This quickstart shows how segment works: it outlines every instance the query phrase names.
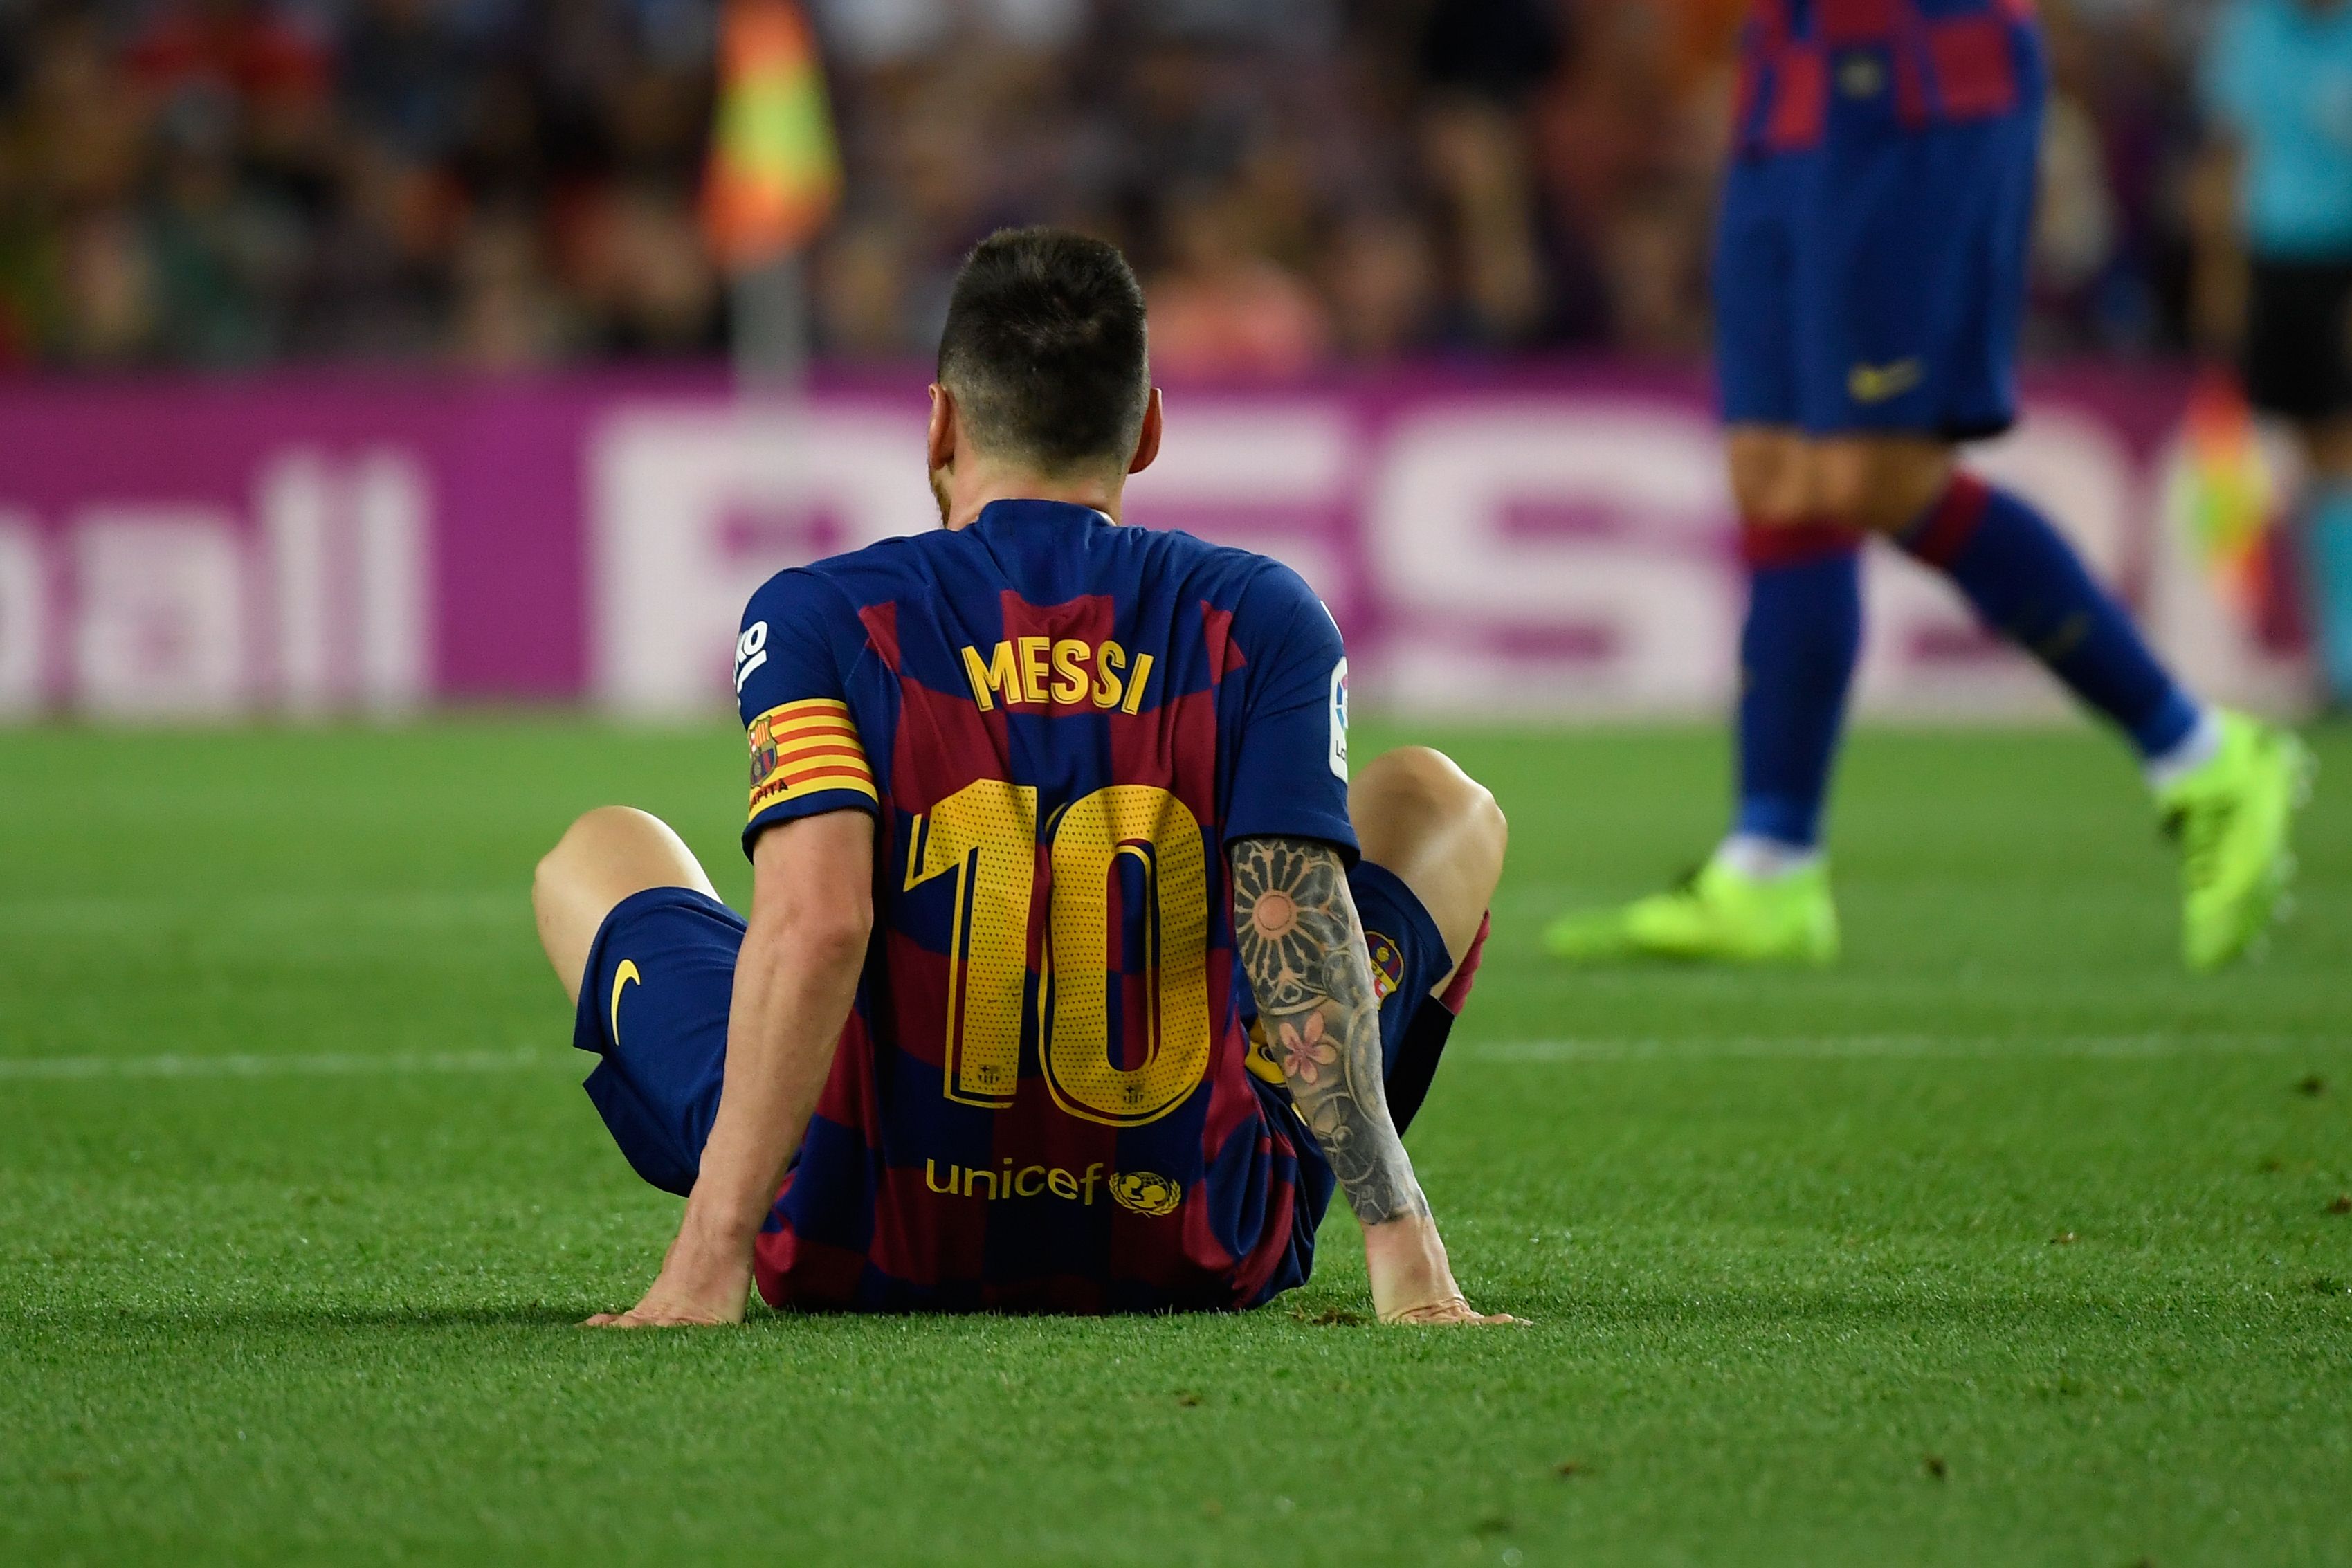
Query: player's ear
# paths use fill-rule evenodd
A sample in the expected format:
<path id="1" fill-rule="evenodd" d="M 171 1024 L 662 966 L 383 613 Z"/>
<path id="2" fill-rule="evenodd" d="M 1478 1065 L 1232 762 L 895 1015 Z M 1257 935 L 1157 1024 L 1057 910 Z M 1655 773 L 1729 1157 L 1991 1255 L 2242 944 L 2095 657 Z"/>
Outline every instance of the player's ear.
<path id="1" fill-rule="evenodd" d="M 929 470 L 936 471 L 950 467 L 956 456 L 958 441 L 957 413 L 953 394 L 942 384 L 934 383 L 929 386 L 930 410 L 927 430 L 927 463 Z"/>
<path id="2" fill-rule="evenodd" d="M 1163 433 L 1163 402 L 1160 389 L 1155 386 L 1150 391 L 1136 448 L 1127 470 L 1130 474 L 1139 473 L 1150 467 L 1159 455 Z"/>

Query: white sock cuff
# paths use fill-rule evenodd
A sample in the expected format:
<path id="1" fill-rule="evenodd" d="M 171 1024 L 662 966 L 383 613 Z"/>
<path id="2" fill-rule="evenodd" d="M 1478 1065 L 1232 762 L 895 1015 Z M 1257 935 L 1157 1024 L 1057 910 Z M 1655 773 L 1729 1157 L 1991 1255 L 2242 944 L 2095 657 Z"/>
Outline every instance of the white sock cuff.
<path id="1" fill-rule="evenodd" d="M 2220 749 L 2222 737 L 2221 725 L 2210 709 L 2200 709 L 2196 723 L 2181 740 L 2167 751 L 2146 759 L 2143 765 L 2144 776 L 2150 789 L 2161 793 L 2212 760 Z"/>
<path id="2" fill-rule="evenodd" d="M 1733 871 L 1753 880 L 1770 880 L 1809 869 L 1823 858 L 1819 846 L 1798 846 L 1759 835 L 1735 831 L 1718 845 L 1713 858 Z"/>

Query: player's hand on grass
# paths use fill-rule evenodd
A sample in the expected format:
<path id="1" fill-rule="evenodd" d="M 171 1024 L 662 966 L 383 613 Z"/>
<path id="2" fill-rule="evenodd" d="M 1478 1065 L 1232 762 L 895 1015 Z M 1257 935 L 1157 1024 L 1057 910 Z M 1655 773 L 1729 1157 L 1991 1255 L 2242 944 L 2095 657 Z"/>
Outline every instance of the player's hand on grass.
<path id="1" fill-rule="evenodd" d="M 1377 1315 L 1382 1323 L 1407 1326 L 1501 1325 L 1524 1321 L 1506 1314 L 1481 1314 L 1467 1302 L 1452 1275 L 1446 1253 L 1433 1220 L 1424 1215 L 1399 1218 L 1364 1227 L 1368 1268 Z"/>
<path id="2" fill-rule="evenodd" d="M 707 1241 L 683 1232 L 670 1247 L 656 1282 L 635 1306 L 625 1313 L 599 1313 L 585 1320 L 583 1326 L 604 1328 L 653 1328 L 737 1324 L 742 1322 L 752 1275 L 749 1249 L 728 1241 Z"/>

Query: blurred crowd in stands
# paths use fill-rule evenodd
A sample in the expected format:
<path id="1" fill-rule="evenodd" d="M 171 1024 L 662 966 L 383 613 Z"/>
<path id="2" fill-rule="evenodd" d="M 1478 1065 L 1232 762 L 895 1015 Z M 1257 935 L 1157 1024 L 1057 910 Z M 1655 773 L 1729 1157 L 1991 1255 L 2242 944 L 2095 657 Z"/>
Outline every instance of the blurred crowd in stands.
<path id="1" fill-rule="evenodd" d="M 1125 244 L 1148 279 L 1161 369 L 1249 379 L 1411 353 L 1485 357 L 1593 349 L 1687 357 L 1705 346 L 1707 234 L 1741 0 L 807 0 L 824 46 L 848 192 L 808 268 L 819 352 L 836 359 L 914 360 L 929 353 L 961 252 L 995 226 L 1039 220 L 1085 226 Z M 0 0 L 0 365 L 233 367 L 287 361 L 433 362 L 500 370 L 589 360 L 711 355 L 725 344 L 728 289 L 705 256 L 694 205 L 710 116 L 716 0 Z M 2049 124 L 2032 336 L 2043 350 L 2167 351 L 2187 331 L 2189 174 L 2198 143 L 2192 70 L 2204 0 L 2043 0 L 2059 90 Z"/>

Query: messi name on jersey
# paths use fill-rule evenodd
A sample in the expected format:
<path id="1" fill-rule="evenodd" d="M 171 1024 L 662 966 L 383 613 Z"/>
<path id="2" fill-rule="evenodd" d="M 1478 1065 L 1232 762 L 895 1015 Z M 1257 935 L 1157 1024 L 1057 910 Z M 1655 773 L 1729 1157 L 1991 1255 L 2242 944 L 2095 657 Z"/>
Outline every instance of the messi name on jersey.
<path id="1" fill-rule="evenodd" d="M 1086 706 L 1136 714 L 1143 702 L 1154 660 L 1151 653 L 1136 654 L 1130 669 L 1129 655 L 1118 642 L 1031 637 L 998 641 L 985 658 L 976 646 L 964 646 L 960 652 L 975 702 L 982 712 L 992 711 L 1000 701 L 1006 707 Z"/>

